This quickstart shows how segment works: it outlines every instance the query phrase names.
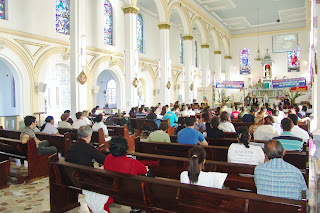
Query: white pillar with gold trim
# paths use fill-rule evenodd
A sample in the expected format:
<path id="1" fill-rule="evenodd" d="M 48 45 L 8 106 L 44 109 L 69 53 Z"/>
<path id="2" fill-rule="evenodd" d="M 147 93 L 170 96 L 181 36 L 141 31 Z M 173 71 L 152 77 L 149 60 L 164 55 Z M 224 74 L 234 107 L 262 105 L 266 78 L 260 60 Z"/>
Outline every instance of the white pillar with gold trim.
<path id="1" fill-rule="evenodd" d="M 231 76 L 232 61 L 232 57 L 230 56 L 226 56 L 224 57 L 225 59 L 225 80 L 230 81 L 235 80 L 237 79 L 232 79 Z M 232 91 L 231 89 L 226 89 L 226 96 L 230 96 L 231 99 Z"/>
<path id="2" fill-rule="evenodd" d="M 208 87 L 211 82 L 209 82 L 209 74 L 210 76 L 209 69 L 209 45 L 207 44 L 203 44 L 201 45 L 202 59 L 202 65 L 201 63 L 202 71 L 202 86 L 204 87 Z"/>
<path id="3" fill-rule="evenodd" d="M 214 51 L 214 65 L 215 81 L 217 82 L 221 80 L 221 51 Z M 215 104 L 220 104 L 218 103 L 219 97 L 219 89 L 215 88 Z M 213 86 L 216 87 L 216 85 Z"/>
<path id="4" fill-rule="evenodd" d="M 169 64 L 170 56 L 170 25 L 167 23 L 161 23 L 157 26 L 159 27 L 160 35 L 160 68 L 159 72 L 160 78 L 160 91 L 159 102 L 163 105 L 169 104 L 170 102 L 170 89 L 174 89 L 170 86 L 174 86 L 173 85 L 171 78 L 171 73 L 168 72 L 172 69 L 169 68 L 170 62 Z"/>
<path id="5" fill-rule="evenodd" d="M 85 25 L 85 14 L 86 8 L 85 1 L 71 0 L 70 3 L 70 70 L 71 102 L 71 116 L 75 119 L 75 113 L 79 111 L 87 110 L 87 85 L 86 81 L 87 77 L 87 73 L 85 71 L 85 56 L 86 45 Z"/>
<path id="6" fill-rule="evenodd" d="M 193 57 L 193 36 L 191 35 L 184 35 L 183 38 L 183 59 L 185 70 L 185 98 L 184 102 L 187 103 L 185 104 L 192 103 L 193 99 L 193 92 L 194 86 L 193 84 L 194 76 L 191 75 L 195 73 L 192 73 Z"/>
<path id="7" fill-rule="evenodd" d="M 139 9 L 135 7 L 131 6 L 126 6 L 122 8 L 124 15 L 124 32 L 125 54 L 125 98 L 126 102 L 125 104 L 126 112 L 129 113 L 131 107 L 137 106 L 138 96 L 137 92 L 138 82 L 136 75 L 138 67 L 138 60 L 136 27 L 136 21 L 137 13 Z"/>

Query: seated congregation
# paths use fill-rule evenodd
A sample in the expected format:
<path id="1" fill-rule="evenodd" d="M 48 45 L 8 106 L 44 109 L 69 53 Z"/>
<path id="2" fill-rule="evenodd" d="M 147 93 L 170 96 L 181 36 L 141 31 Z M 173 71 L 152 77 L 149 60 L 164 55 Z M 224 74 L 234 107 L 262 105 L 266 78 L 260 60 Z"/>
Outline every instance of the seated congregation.
<path id="1" fill-rule="evenodd" d="M 50 176 L 51 212 L 63 212 L 78 206 L 78 194 L 83 193 L 90 212 L 110 212 L 109 205 L 115 202 L 131 206 L 131 212 L 141 212 L 141 210 L 162 210 L 170 212 L 182 212 L 193 209 L 204 211 L 215 208 L 231 212 L 246 212 L 246 208 L 261 209 L 281 209 L 285 212 L 308 212 L 307 201 L 310 197 L 308 187 L 308 147 L 309 133 L 298 125 L 303 118 L 290 109 L 286 115 L 278 105 L 273 109 L 262 107 L 258 111 L 254 104 L 247 113 L 245 108 L 236 107 L 230 114 L 225 106 L 214 110 L 204 104 L 181 105 L 177 102 L 169 111 L 169 106 L 146 107 L 142 106 L 136 111 L 134 107 L 127 116 L 124 112 L 122 116 L 92 112 L 77 112 L 75 122 L 70 117 L 70 111 L 66 110 L 61 116 L 61 120 L 56 129 L 53 116 L 48 116 L 40 129 L 41 133 L 35 133 L 37 122 L 35 117 L 27 115 L 24 119 L 25 127 L 19 131 L 20 136 L 9 136 L 9 130 L 0 130 L 0 153 L 3 160 L 16 157 L 13 152 L 29 153 L 26 160 L 30 160 L 33 155 L 45 156 L 50 168 L 38 168 L 46 170 L 41 176 Z M 60 147 L 50 141 L 48 135 L 67 138 L 64 142 L 65 146 L 62 152 Z M 122 133 L 115 133 L 115 127 L 106 125 L 111 119 L 114 125 L 120 120 L 123 126 Z M 13 138 L 20 141 L 22 149 L 18 149 L 12 143 Z M 202 203 L 198 200 L 207 198 L 212 201 L 211 205 Z M 131 141 L 123 129 L 127 130 L 135 140 Z M 33 143 L 36 151 L 32 153 L 28 152 Z M 198 185 L 190 189 L 186 184 Z M 170 128 L 174 128 L 174 133 L 168 134 Z M 194 201 L 189 198 L 199 195 Z M 124 179 L 133 185 L 125 184 Z M 145 121 L 143 127 L 139 121 Z M 222 201 L 229 203 L 229 208 Z M 237 203 L 233 210 L 232 203 Z M 166 197 L 169 192 L 174 194 Z M 99 139 L 94 139 L 96 133 Z M 129 174 L 124 176 L 117 173 Z M 182 183 L 177 185 L 178 179 Z M 140 131 L 140 137 L 136 135 Z"/>

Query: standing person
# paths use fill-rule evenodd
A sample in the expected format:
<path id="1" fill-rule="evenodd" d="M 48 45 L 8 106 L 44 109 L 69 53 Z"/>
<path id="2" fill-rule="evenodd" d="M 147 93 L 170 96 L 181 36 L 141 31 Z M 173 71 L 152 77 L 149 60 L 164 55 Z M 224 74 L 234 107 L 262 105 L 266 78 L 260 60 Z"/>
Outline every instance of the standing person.
<path id="1" fill-rule="evenodd" d="M 108 141 L 112 138 L 110 137 L 109 136 L 108 131 L 106 126 L 103 122 L 103 118 L 102 114 L 100 114 L 96 116 L 95 119 L 95 123 L 92 127 L 92 131 L 97 131 L 101 128 L 102 128 L 104 133 L 105 139 L 107 141 Z"/>
<path id="2" fill-rule="evenodd" d="M 234 163 L 238 163 L 254 165 L 258 165 L 263 163 L 265 158 L 264 153 L 261 147 L 252 145 L 249 145 L 249 141 L 251 140 L 251 136 L 247 127 L 246 126 L 242 126 L 237 129 L 237 139 L 238 143 L 232 143 L 229 148 L 228 151 L 228 162 Z"/>
<path id="3" fill-rule="evenodd" d="M 71 124 L 72 126 L 73 122 L 73 121 L 71 117 L 70 116 L 70 110 L 66 110 L 63 112 L 68 114 L 68 118 L 67 122 Z"/>
<path id="4" fill-rule="evenodd" d="M 250 94 L 251 93 L 248 93 L 244 100 L 245 106 L 250 106 L 251 99 Z"/>
<path id="5" fill-rule="evenodd" d="M 211 125 L 208 121 L 206 124 L 207 137 L 214 138 L 225 138 L 225 135 L 223 131 L 218 128 L 219 124 L 220 124 L 220 120 L 219 117 L 216 116 L 211 119 Z"/>
<path id="6" fill-rule="evenodd" d="M 44 123 L 42 127 L 41 128 L 41 132 L 45 134 L 51 134 L 60 135 L 60 134 L 57 129 L 57 128 L 53 126 L 54 124 L 54 120 L 52 116 L 48 116 L 45 120 L 45 125 Z"/>
<path id="7" fill-rule="evenodd" d="M 191 149 L 189 155 L 189 167 L 188 171 L 183 171 L 180 176 L 180 182 L 182 183 L 215 188 L 219 188 L 222 189 L 223 187 L 224 182 L 228 174 L 224 173 L 214 172 L 204 172 L 202 171 L 204 167 L 206 159 L 206 152 L 204 148 L 196 146 Z"/>
<path id="8" fill-rule="evenodd" d="M 36 117 L 32 116 L 27 116 L 24 118 L 24 122 L 26 127 L 21 130 L 20 139 L 21 143 L 26 145 L 29 139 L 33 139 L 35 140 L 38 153 L 40 156 L 43 155 L 50 153 L 53 154 L 57 153 L 57 148 L 53 146 L 49 146 L 49 142 L 47 140 L 41 141 L 37 138 L 33 130 L 36 126 Z"/>
<path id="9" fill-rule="evenodd" d="M 60 118 L 61 118 L 61 120 L 58 124 L 58 128 L 61 128 L 72 129 L 72 125 L 68 122 L 67 122 L 69 118 L 69 114 L 67 113 L 63 113 Z"/>
<path id="10" fill-rule="evenodd" d="M 153 132 L 148 136 L 147 141 L 161 142 L 165 142 L 169 143 L 171 142 L 169 134 L 167 133 L 168 127 L 168 126 L 167 122 L 161 122 L 159 126 L 159 130 Z"/>
<path id="11" fill-rule="evenodd" d="M 258 106 L 258 100 L 255 94 L 252 99 L 252 105 L 254 106 Z"/>
<path id="12" fill-rule="evenodd" d="M 266 142 L 264 146 L 265 158 L 265 163 L 260 165 L 256 166 L 254 172 L 254 176 L 255 184 L 257 188 L 257 194 L 279 197 L 297 200 L 302 200 L 302 190 L 306 191 L 308 200 L 310 196 L 308 189 L 304 178 L 300 170 L 294 166 L 284 161 L 283 158 L 286 152 L 280 142 L 276 140 L 271 140 Z"/>
<path id="13" fill-rule="evenodd" d="M 208 145 L 208 144 L 203 135 L 198 131 L 194 129 L 194 122 L 195 124 L 194 118 L 190 117 L 186 117 L 188 118 L 185 118 L 186 125 L 187 127 L 179 131 L 177 135 L 177 142 L 183 144 L 191 144 L 195 145 L 199 144 L 202 145 Z"/>
<path id="14" fill-rule="evenodd" d="M 220 117 L 220 121 L 221 119 L 220 125 L 217 127 L 224 132 L 236 132 L 234 126 L 230 121 L 230 119 L 229 115 L 226 111 L 222 111 L 224 112 L 221 112 Z"/>
<path id="15" fill-rule="evenodd" d="M 106 156 L 102 154 L 94 147 L 90 143 L 92 134 L 92 130 L 90 126 L 82 126 L 77 130 L 78 140 L 70 146 L 66 153 L 66 157 L 65 161 L 85 166 L 94 167 L 93 161 L 103 164 L 105 160 Z M 82 192 L 85 196 L 85 198 L 87 205 L 92 212 L 103 212 L 105 211 L 110 212 L 109 207 L 108 209 L 109 204 L 113 203 L 113 199 L 106 195 L 100 194 L 86 190 L 82 190 Z"/>
<path id="16" fill-rule="evenodd" d="M 83 117 L 82 112 L 77 112 L 76 115 L 77 120 L 73 122 L 75 123 L 72 124 L 72 128 L 77 129 L 78 129 L 82 126 L 86 126 L 87 125 L 83 119 Z"/>

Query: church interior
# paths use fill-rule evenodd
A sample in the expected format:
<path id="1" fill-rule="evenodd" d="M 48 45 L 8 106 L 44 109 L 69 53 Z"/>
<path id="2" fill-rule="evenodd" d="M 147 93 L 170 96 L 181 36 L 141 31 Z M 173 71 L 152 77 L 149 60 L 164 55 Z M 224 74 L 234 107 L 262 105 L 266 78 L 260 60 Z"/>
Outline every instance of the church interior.
<path id="1" fill-rule="evenodd" d="M 4 130 L 19 132 L 24 125 L 24 118 L 30 115 L 36 117 L 39 127 L 44 124 L 47 116 L 53 116 L 56 128 L 63 112 L 69 110 L 72 119 L 77 120 L 76 112 L 90 111 L 97 106 L 104 115 L 128 116 L 131 108 L 166 106 L 173 107 L 177 103 L 184 105 L 204 103 L 213 111 L 224 106 L 232 113 L 236 106 L 248 107 L 253 96 L 261 105 L 272 105 L 282 98 L 289 98 L 290 105 L 312 106 L 306 122 L 308 134 L 312 135 L 313 141 L 306 144 L 307 161 L 303 168 L 307 177 L 310 196 L 309 202 L 310 212 L 320 212 L 320 193 L 317 189 L 320 182 L 317 166 L 317 158 L 320 154 L 316 149 L 320 143 L 319 123 L 320 117 L 320 76 L 317 72 L 320 52 L 320 18 L 320 0 L 314 0 L 89 0 L 38 0 L 18 1 L 0 0 L 0 125 Z M 37 178 L 32 181 L 16 179 L 15 173 L 25 173 L 30 175 L 29 156 L 22 160 L 9 153 L 10 171 L 2 173 L 0 179 L 5 179 L 9 182 L 0 191 L 0 212 L 63 212 L 52 207 L 52 201 L 50 184 L 54 179 L 52 168 L 48 170 L 44 178 Z M 89 212 L 84 196 L 80 192 L 78 206 L 65 210 L 69 212 Z M 110 205 L 110 212 L 133 212 L 132 208 L 124 202 Z M 1 146 L 7 143 L 5 133 L 0 133 L 0 156 L 4 157 L 9 151 Z M 129 134 L 139 134 L 134 129 L 131 124 Z M 143 133 L 138 140 L 145 141 L 147 137 Z M 148 213 L 152 209 L 139 207 Z M 130 148 L 130 136 L 126 137 Z M 260 212 L 254 209 L 246 212 Z M 60 158 L 64 159 L 64 154 L 59 154 Z M 249 104 L 245 103 L 250 95 Z M 198 208 L 192 212 L 201 212 Z M 307 212 L 308 207 L 302 208 Z"/>

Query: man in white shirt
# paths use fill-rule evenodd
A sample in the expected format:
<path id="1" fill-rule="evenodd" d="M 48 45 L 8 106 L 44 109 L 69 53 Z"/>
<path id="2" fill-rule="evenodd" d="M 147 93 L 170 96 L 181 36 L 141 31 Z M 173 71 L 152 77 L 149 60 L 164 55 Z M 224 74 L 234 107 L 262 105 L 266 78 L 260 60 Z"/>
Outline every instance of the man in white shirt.
<path id="1" fill-rule="evenodd" d="M 82 126 L 86 126 L 87 125 L 85 121 L 83 119 L 82 112 L 77 112 L 76 115 L 77 120 L 73 122 L 75 123 L 72 124 L 72 128 L 77 129 L 78 129 Z"/>
<path id="2" fill-rule="evenodd" d="M 269 140 L 280 135 L 276 128 L 273 125 L 273 120 L 271 116 L 268 116 L 264 118 L 265 122 L 264 125 L 259 126 L 254 133 L 254 139 L 257 140 Z"/>
<path id="3" fill-rule="evenodd" d="M 92 127 L 92 131 L 97 131 L 101 128 L 102 128 L 105 136 L 105 140 L 107 141 L 111 140 L 111 137 L 109 137 L 107 128 L 105 124 L 103 122 L 103 118 L 102 114 L 98 114 L 100 115 L 96 116 L 95 120 L 95 124 Z"/>
<path id="4" fill-rule="evenodd" d="M 294 125 L 290 132 L 296 137 L 298 137 L 302 139 L 303 141 L 307 143 L 310 137 L 309 136 L 308 132 L 304 130 L 297 125 L 298 123 L 298 116 L 295 114 L 291 114 L 287 117 L 290 118 L 292 120 Z"/>

